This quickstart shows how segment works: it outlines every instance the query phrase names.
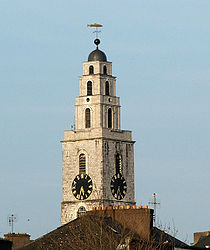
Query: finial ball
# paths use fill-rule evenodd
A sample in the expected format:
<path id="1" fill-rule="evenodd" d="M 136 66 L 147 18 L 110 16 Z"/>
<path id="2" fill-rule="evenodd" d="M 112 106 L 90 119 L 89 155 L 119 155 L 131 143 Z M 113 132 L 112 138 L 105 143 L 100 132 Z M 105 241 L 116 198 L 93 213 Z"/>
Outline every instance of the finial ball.
<path id="1" fill-rule="evenodd" d="M 94 42 L 97 46 L 100 44 L 100 40 L 99 39 L 95 39 Z"/>

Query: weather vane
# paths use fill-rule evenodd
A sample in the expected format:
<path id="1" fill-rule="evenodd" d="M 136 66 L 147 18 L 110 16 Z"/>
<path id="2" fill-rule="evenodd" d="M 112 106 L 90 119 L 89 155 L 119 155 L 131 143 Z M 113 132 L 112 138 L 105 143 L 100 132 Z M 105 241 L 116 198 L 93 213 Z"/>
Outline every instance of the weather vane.
<path id="1" fill-rule="evenodd" d="M 87 27 L 94 27 L 95 29 L 96 30 L 92 33 L 96 33 L 96 40 L 98 37 L 98 33 L 102 32 L 97 29 L 104 26 L 103 25 L 94 23 L 95 24 L 88 24 Z"/>

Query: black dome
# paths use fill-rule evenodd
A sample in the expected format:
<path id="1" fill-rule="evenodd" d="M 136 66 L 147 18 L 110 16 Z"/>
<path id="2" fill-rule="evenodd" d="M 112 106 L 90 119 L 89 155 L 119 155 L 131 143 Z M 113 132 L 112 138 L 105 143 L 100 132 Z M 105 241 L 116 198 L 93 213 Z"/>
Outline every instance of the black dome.
<path id="1" fill-rule="evenodd" d="M 91 52 L 88 57 L 88 61 L 99 61 L 106 62 L 107 60 L 105 53 L 97 48 L 97 49 Z"/>

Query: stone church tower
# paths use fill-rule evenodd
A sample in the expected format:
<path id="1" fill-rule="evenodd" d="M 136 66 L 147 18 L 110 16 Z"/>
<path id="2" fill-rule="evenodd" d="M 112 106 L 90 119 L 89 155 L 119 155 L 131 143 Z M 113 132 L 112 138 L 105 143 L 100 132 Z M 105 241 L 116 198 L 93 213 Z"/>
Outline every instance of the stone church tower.
<path id="1" fill-rule="evenodd" d="M 80 78 L 80 95 L 76 98 L 75 109 L 75 130 L 64 131 L 64 140 L 62 141 L 63 153 L 63 194 L 61 208 L 61 221 L 62 225 L 74 219 L 86 211 L 90 210 L 94 207 L 102 206 L 135 205 L 134 194 L 134 141 L 132 141 L 132 136 L 131 131 L 121 130 L 120 125 L 120 99 L 116 95 L 116 77 L 112 76 L 112 63 L 107 61 L 106 54 L 97 48 L 100 43 L 100 39 L 95 39 L 96 49 L 89 54 L 88 61 L 83 63 L 83 74 Z"/>

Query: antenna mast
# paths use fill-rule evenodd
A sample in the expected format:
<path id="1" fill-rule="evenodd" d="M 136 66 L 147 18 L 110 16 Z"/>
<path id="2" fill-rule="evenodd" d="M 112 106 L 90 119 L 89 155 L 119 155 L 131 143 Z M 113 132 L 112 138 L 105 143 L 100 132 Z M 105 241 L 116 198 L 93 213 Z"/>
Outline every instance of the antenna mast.
<path id="1" fill-rule="evenodd" d="M 8 217 L 9 227 L 10 225 L 12 230 L 11 231 L 12 235 L 14 232 L 14 221 L 15 223 L 17 219 L 15 215 L 13 214 L 12 214 Z"/>
<path id="2" fill-rule="evenodd" d="M 156 225 L 156 210 L 158 205 L 160 205 L 160 202 L 158 202 L 156 197 L 157 195 L 157 193 L 153 193 L 152 196 L 153 196 L 153 200 L 149 202 L 148 203 L 153 206 L 154 212 L 153 217 L 153 221 L 155 227 Z"/>

